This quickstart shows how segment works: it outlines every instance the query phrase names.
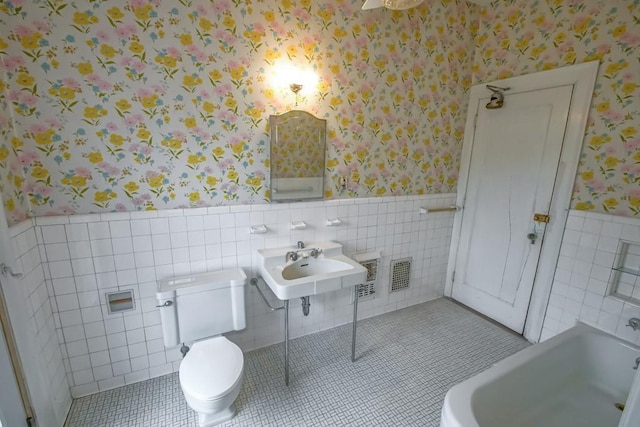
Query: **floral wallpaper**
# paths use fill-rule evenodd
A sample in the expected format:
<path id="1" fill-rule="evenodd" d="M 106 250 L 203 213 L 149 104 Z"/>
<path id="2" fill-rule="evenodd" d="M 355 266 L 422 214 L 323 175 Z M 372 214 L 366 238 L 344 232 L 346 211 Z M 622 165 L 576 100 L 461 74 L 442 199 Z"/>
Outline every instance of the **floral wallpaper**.
<path id="1" fill-rule="evenodd" d="M 581 210 L 589 210 L 625 216 L 640 216 L 640 1 L 636 0 L 513 0 L 495 2 L 481 11 L 477 32 L 474 71 L 474 84 L 481 82 L 594 60 L 601 60 L 578 173 L 575 184 L 572 207 Z"/>
<path id="2" fill-rule="evenodd" d="M 460 0 L 429 1 L 414 10 L 396 12 L 383 9 L 361 11 L 362 0 L 215 0 L 114 0 L 92 1 L 52 0 L 1 0 L 0 5 L 0 64 L 6 77 L 1 121 L 13 123 L 15 138 L 2 135 L 0 150 L 12 153 L 4 159 L 14 179 L 3 173 L 5 206 L 11 222 L 29 216 L 204 206 L 241 203 L 265 203 L 268 199 L 268 116 L 298 107 L 327 120 L 328 145 L 325 186 L 325 197 L 355 197 L 449 192 L 455 189 L 466 110 L 464 101 L 471 82 L 473 36 L 469 22 L 477 7 Z M 318 82 L 297 100 L 291 92 L 278 86 L 282 77 L 277 70 L 285 64 L 314 71 Z M 338 192 L 338 177 L 347 176 L 347 191 Z"/>
<path id="3" fill-rule="evenodd" d="M 11 108 L 7 101 L 6 91 L 8 90 L 6 76 L 4 72 L 0 70 L 0 193 L 5 201 L 5 211 L 12 212 L 9 222 L 16 222 L 25 219 L 28 211 L 28 205 L 26 200 L 22 195 L 20 190 L 24 180 L 22 171 L 20 169 L 16 153 L 21 147 L 21 141 L 16 137 L 15 130 L 11 116 Z"/>

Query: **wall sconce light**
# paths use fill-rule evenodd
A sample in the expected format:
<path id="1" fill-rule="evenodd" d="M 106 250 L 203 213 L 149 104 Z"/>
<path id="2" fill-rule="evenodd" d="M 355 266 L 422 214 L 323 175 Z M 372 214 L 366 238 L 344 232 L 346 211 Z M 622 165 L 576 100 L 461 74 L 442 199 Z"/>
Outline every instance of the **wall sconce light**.
<path id="1" fill-rule="evenodd" d="M 298 106 L 298 96 L 299 92 L 303 89 L 303 85 L 302 84 L 292 83 L 289 86 L 290 89 L 295 95 L 296 102 L 295 105 Z"/>

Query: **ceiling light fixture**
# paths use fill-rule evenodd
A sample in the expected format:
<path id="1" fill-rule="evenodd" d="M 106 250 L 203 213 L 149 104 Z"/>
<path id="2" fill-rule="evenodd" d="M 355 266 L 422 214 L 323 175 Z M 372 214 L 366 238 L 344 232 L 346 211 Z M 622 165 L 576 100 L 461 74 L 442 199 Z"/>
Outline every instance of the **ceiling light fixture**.
<path id="1" fill-rule="evenodd" d="M 424 0 L 366 0 L 362 7 L 362 10 L 365 10 L 383 7 L 393 10 L 404 10 L 412 8 L 417 6 L 421 4 Z"/>

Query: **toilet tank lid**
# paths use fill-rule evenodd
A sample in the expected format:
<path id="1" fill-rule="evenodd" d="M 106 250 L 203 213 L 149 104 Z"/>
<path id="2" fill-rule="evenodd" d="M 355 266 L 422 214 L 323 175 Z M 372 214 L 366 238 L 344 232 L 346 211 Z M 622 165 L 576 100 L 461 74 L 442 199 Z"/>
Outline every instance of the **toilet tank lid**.
<path id="1" fill-rule="evenodd" d="M 243 269 L 239 268 L 227 269 L 217 271 L 171 278 L 160 280 L 158 283 L 157 298 L 171 298 L 177 294 L 186 293 L 192 290 L 196 290 L 200 286 L 206 286 L 211 289 L 228 287 L 245 286 L 247 277 Z"/>

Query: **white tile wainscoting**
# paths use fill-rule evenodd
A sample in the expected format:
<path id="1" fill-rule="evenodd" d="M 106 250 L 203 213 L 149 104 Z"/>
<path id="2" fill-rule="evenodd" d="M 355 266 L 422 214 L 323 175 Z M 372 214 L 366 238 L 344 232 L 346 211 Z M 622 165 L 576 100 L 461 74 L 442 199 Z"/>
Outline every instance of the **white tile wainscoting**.
<path id="1" fill-rule="evenodd" d="M 577 320 L 598 328 L 634 343 L 640 344 L 640 333 L 626 327 L 629 317 L 640 317 L 640 307 L 627 301 L 609 296 L 608 286 L 611 276 L 619 241 L 622 240 L 640 243 L 640 218 L 631 218 L 581 211 L 571 210 L 568 217 L 543 328 L 541 340 L 545 340 L 573 326 Z"/>
<path id="2" fill-rule="evenodd" d="M 31 305 L 41 309 L 34 311 L 34 322 L 46 330 L 55 328 L 59 349 L 47 351 L 61 355 L 72 397 L 78 397 L 177 371 L 181 354 L 177 349 L 164 349 L 155 295 L 157 279 L 241 266 L 251 278 L 257 274 L 256 249 L 291 245 L 299 241 L 336 240 L 344 245 L 346 254 L 382 250 L 375 299 L 361 302 L 358 318 L 370 317 L 442 296 L 453 222 L 453 212 L 420 215 L 420 208 L 450 206 L 455 200 L 455 194 L 375 198 L 155 211 L 48 217 L 42 217 L 11 227 L 15 245 L 26 248 L 20 260 L 24 270 L 35 269 L 43 276 L 39 286 L 29 285 Z M 310 315 L 305 318 L 295 300 L 290 309 L 290 335 L 297 337 L 351 322 L 350 289 L 312 297 Z M 247 285 L 247 329 L 228 335 L 246 351 L 283 341 L 283 313 L 268 311 L 254 289 Z M 397 293 L 388 293 L 390 260 L 413 256 L 411 288 Z M 124 289 L 133 290 L 136 302 L 135 310 L 119 314 L 108 314 L 104 293 Z M 267 234 L 249 234 L 249 227 L 263 224 L 268 228 Z M 305 221 L 309 226 L 304 230 L 290 230 L 291 221 Z M 343 221 L 340 226 L 326 227 L 326 221 L 335 217 Z M 33 235 L 37 238 L 38 254 L 26 247 L 34 247 Z"/>

